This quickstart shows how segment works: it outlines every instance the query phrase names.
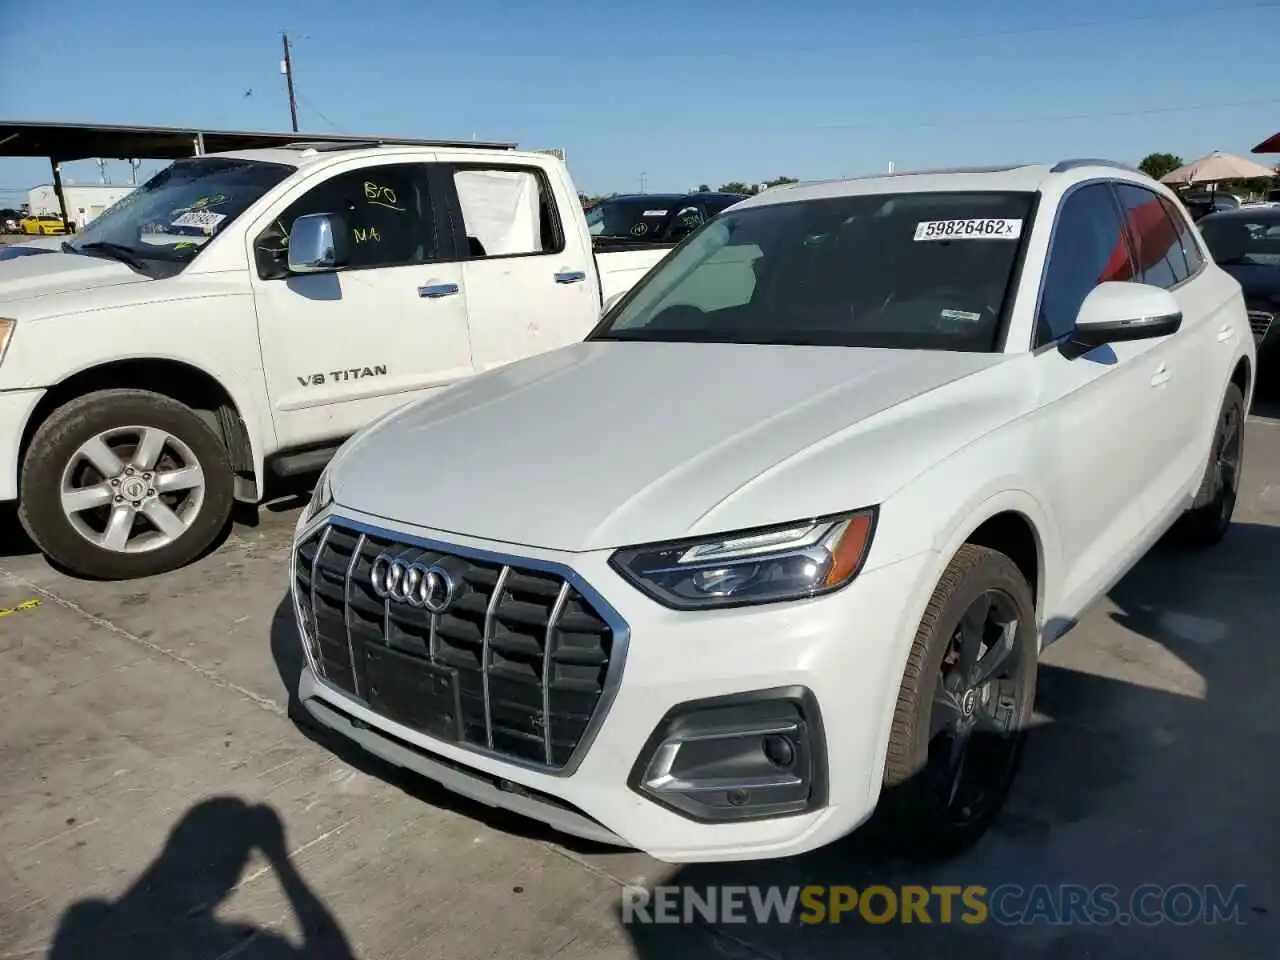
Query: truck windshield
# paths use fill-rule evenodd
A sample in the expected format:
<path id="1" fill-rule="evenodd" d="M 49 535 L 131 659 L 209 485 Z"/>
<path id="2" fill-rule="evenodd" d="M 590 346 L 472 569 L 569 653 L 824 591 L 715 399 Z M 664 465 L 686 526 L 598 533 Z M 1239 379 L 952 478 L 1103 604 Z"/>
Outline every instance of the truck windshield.
<path id="1" fill-rule="evenodd" d="M 178 160 L 153 176 L 90 222 L 68 246 L 74 252 L 91 252 L 113 249 L 135 261 L 164 261 L 184 263 L 192 259 L 201 248 L 265 193 L 295 171 L 291 166 L 222 157 L 204 157 Z"/>
<path id="2" fill-rule="evenodd" d="M 602 321 L 588 339 L 810 345 L 993 352 L 1027 232 L 1033 193 L 918 192 L 825 198 L 773 204 L 724 213 L 702 229 L 644 279 Z"/>

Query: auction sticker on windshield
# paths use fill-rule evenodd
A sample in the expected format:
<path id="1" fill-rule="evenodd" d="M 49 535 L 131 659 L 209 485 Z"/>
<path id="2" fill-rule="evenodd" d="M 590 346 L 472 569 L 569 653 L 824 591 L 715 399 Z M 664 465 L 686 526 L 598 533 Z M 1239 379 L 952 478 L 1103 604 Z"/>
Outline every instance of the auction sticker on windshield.
<path id="1" fill-rule="evenodd" d="M 971 239 L 1016 239 L 1020 238 L 1023 221 L 1019 219 L 984 218 L 929 221 L 922 221 L 917 224 L 914 234 L 914 241 L 920 241 Z"/>
<path id="2" fill-rule="evenodd" d="M 203 229 L 210 233 L 225 219 L 227 215 L 205 210 L 190 210 L 171 221 L 171 226 L 178 227 L 194 227 Z"/>

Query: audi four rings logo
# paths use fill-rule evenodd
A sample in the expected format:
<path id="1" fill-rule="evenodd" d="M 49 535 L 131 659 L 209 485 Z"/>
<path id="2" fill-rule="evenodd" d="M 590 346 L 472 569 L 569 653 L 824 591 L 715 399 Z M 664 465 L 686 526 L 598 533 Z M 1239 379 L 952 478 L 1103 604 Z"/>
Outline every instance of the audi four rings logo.
<path id="1" fill-rule="evenodd" d="M 453 601 L 457 586 L 449 572 L 439 565 L 416 562 L 408 563 L 387 553 L 381 553 L 375 560 L 371 568 L 370 581 L 375 594 L 381 598 L 407 604 L 412 607 L 424 609 L 433 614 L 443 613 Z"/>

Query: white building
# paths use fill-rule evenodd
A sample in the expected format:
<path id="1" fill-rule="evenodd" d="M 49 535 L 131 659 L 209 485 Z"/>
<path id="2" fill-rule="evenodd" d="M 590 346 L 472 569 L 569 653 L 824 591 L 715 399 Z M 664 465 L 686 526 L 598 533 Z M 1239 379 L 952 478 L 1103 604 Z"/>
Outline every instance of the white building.
<path id="1" fill-rule="evenodd" d="M 131 185 L 108 185 L 96 184 L 80 185 L 64 183 L 63 187 L 68 217 L 79 229 L 99 215 L 108 207 L 130 193 L 135 187 Z M 58 199 L 51 183 L 31 188 L 28 192 L 29 211 L 33 214 L 59 215 L 60 211 Z"/>

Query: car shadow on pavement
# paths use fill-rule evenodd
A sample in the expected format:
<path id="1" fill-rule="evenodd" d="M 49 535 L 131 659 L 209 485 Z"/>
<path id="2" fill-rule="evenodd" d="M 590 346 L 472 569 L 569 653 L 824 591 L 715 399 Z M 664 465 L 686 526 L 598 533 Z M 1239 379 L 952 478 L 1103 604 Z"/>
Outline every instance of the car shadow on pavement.
<path id="1" fill-rule="evenodd" d="M 1259 372 L 1250 411 L 1250 415 L 1275 420 L 1280 420 L 1280 368 L 1269 370 L 1264 366 Z"/>
<path id="2" fill-rule="evenodd" d="M 739 917 L 681 916 L 688 892 L 661 893 L 675 903 L 672 923 L 638 922 L 621 894 L 616 915 L 640 960 L 676 960 L 706 956 L 835 958 L 940 957 L 1033 960 L 1073 960 L 1088 956 L 1128 958 L 1254 957 L 1272 956 L 1280 933 L 1279 835 L 1274 814 L 1280 776 L 1273 761 L 1279 729 L 1280 665 L 1274 586 L 1280 566 L 1280 527 L 1246 523 L 1233 526 L 1224 542 L 1204 555 L 1160 543 L 1111 593 L 1111 623 L 1139 636 L 1125 636 L 1110 623 L 1069 634 L 1050 650 L 1040 669 L 1035 726 L 1009 803 L 986 837 L 970 852 L 948 863 L 919 866 L 893 857 L 888 838 L 873 825 L 821 850 L 783 860 L 684 865 L 660 881 L 716 902 L 727 888 L 802 888 L 812 886 L 880 887 L 867 918 L 856 904 L 839 922 L 804 920 L 801 905 L 788 922 L 756 919 L 747 890 L 739 893 Z M 1063 885 L 1116 885 L 1121 906 L 1144 884 L 1216 886 L 1225 893 L 1244 887 L 1237 917 L 1225 923 L 1087 923 L 1063 924 Z M 954 888 L 954 911 L 945 923 L 936 894 L 929 907 L 930 922 L 905 922 L 900 908 L 889 916 L 885 888 L 895 897 L 907 885 Z M 967 922 L 959 891 L 974 885 L 1010 891 L 999 917 Z M 1036 918 L 1027 912 L 1036 885 L 1048 885 L 1056 905 Z M 649 911 L 663 902 L 652 888 Z"/>
<path id="3" fill-rule="evenodd" d="M 173 828 L 160 854 L 117 900 L 90 898 L 74 903 L 62 914 L 48 953 L 49 960 L 132 960 L 186 957 L 305 958 L 309 960 L 352 960 L 354 955 L 339 924 L 305 882 L 288 855 L 284 827 L 276 811 L 267 805 L 253 806 L 236 796 L 221 796 L 208 799 L 189 809 Z M 218 917 L 218 912 L 243 880 L 255 850 L 265 860 L 292 909 L 301 942 L 296 945 L 272 928 Z"/>
<path id="4" fill-rule="evenodd" d="M 281 681 L 288 695 L 287 711 L 296 728 L 305 736 L 355 769 L 396 787 L 419 801 L 472 818 L 496 830 L 533 840 L 552 843 L 581 854 L 610 853 L 618 848 L 564 835 L 538 822 L 498 808 L 492 808 L 443 788 L 432 781 L 381 759 L 316 722 L 302 706 L 297 697 L 298 682 L 303 665 L 303 653 L 295 622 L 291 598 L 287 593 L 278 606 L 272 621 L 270 639 L 272 656 Z"/>
<path id="5" fill-rule="evenodd" d="M 6 558 L 32 555 L 38 553 L 38 549 L 27 535 L 20 522 L 15 503 L 0 504 L 0 558 Z"/>

